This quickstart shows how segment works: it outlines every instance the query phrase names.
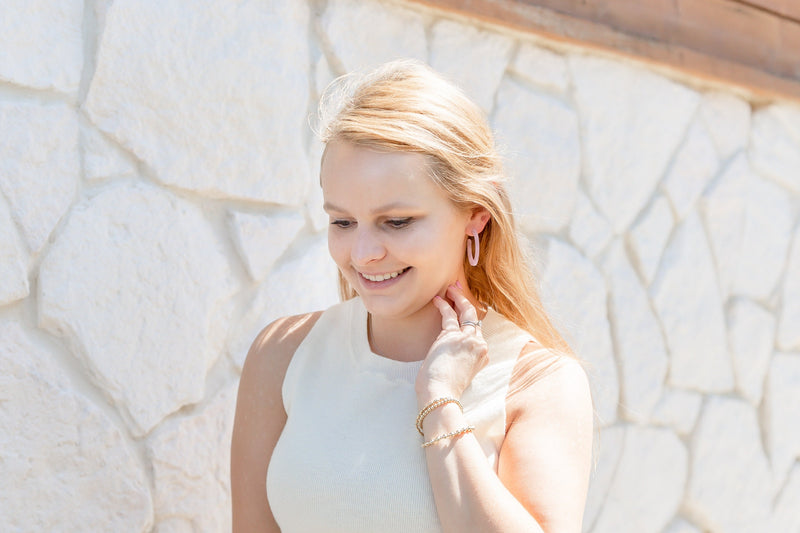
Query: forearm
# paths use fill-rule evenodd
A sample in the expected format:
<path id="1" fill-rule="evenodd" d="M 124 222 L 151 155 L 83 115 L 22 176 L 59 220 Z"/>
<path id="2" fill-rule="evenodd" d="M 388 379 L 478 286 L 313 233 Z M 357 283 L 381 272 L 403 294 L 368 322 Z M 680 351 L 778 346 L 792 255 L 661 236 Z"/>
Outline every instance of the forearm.
<path id="1" fill-rule="evenodd" d="M 470 432 L 457 437 L 440 441 L 426 448 L 426 457 L 429 475 L 434 495 L 437 512 L 445 532 L 466 532 L 470 531 L 491 532 L 539 532 L 543 531 L 534 518 L 503 484 L 489 464 L 476 438 Z M 467 426 L 468 422 L 455 404 L 448 404 L 435 410 L 426 417 L 424 427 L 426 441 L 443 434 L 449 433 Z"/>

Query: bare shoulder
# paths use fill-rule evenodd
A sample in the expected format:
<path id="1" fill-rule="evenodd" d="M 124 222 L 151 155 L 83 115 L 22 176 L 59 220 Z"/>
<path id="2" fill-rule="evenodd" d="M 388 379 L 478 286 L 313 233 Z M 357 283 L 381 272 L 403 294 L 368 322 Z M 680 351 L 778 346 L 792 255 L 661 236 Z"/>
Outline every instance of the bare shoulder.
<path id="1" fill-rule="evenodd" d="M 278 319 L 267 326 L 257 335 L 250 348 L 243 367 L 238 392 L 233 441 L 234 449 L 240 444 L 252 443 L 256 436 L 261 438 L 276 439 L 286 421 L 281 394 L 282 384 L 288 367 L 293 355 L 321 314 L 321 312 L 315 312 Z"/>
<path id="2" fill-rule="evenodd" d="M 289 364 L 294 354 L 322 313 L 316 312 L 279 319 L 264 328 L 257 336 L 251 346 L 243 367 L 239 385 L 231 446 L 231 484 L 233 531 L 280 531 L 271 513 L 266 492 L 266 473 L 271 456 L 286 421 L 286 416 L 281 395 L 282 384 Z"/>
<path id="3" fill-rule="evenodd" d="M 497 473 L 505 485 L 534 516 L 545 531 L 581 531 L 581 522 L 590 474 L 593 424 L 594 418 L 589 384 L 586 373 L 579 360 L 572 356 L 555 353 L 532 345 L 523 349 L 517 364 L 507 400 L 507 432 L 501 447 Z"/>
<path id="4" fill-rule="evenodd" d="M 271 426 L 271 432 L 282 428 L 285 416 L 281 395 L 282 384 L 289 364 L 294 354 L 322 313 L 314 312 L 279 319 L 266 326 L 257 336 L 251 346 L 243 367 L 239 385 L 237 404 L 237 413 L 234 430 L 236 438 L 237 430 L 251 433 L 263 429 L 263 425 Z"/>
<path id="5" fill-rule="evenodd" d="M 322 311 L 313 312 L 281 318 L 267 325 L 257 336 L 250 347 L 242 372 L 242 380 L 254 373 L 273 382 L 277 380 L 282 383 L 284 376 L 292 357 L 297 349 L 321 315 Z"/>
<path id="6" fill-rule="evenodd" d="M 592 418 L 592 402 L 589 381 L 582 363 L 573 355 L 551 352 L 532 342 L 523 347 L 512 375 L 507 402 L 507 409 L 509 424 L 532 415 L 541 420 L 549 415 L 562 419 L 569 414 L 583 420 Z"/>
<path id="7" fill-rule="evenodd" d="M 253 342 L 248 356 L 261 357 L 271 351 L 286 356 L 284 352 L 288 352 L 289 358 L 300 344 L 323 312 L 317 311 L 277 319 L 262 329 Z"/>

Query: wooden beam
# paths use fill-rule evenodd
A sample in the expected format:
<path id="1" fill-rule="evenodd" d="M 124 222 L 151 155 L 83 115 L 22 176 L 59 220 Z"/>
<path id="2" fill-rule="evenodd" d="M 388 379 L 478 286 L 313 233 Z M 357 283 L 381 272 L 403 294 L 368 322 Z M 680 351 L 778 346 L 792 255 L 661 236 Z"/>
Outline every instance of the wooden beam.
<path id="1" fill-rule="evenodd" d="M 800 22 L 781 14 L 785 11 L 793 16 L 797 0 L 753 0 L 410 0 L 437 9 L 452 12 L 556 40 L 623 54 L 637 59 L 650 61 L 712 82 L 736 85 L 757 100 L 780 98 L 800 99 Z M 749 5 L 755 2 L 768 5 L 770 11 L 759 5 Z"/>
<path id="2" fill-rule="evenodd" d="M 777 15 L 787 18 L 792 19 L 796 22 L 800 22 L 800 3 L 796 0 L 737 0 L 743 3 L 758 7 Z"/>

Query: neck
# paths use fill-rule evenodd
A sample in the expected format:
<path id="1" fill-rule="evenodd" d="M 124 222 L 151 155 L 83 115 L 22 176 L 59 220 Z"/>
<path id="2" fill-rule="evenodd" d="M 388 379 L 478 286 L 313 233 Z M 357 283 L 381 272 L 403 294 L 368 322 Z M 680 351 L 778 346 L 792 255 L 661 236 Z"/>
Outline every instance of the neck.
<path id="1" fill-rule="evenodd" d="M 393 360 L 409 362 L 424 360 L 431 346 L 442 330 L 442 315 L 431 302 L 413 314 L 399 318 L 368 315 L 368 336 L 370 347 L 374 353 Z M 485 316 L 486 310 L 484 306 L 477 303 L 472 295 L 468 294 L 470 300 L 476 308 L 480 320 Z"/>
<path id="2" fill-rule="evenodd" d="M 409 362 L 423 360 L 433 342 L 441 330 L 441 316 L 439 312 L 432 304 L 428 304 L 412 315 L 400 318 L 394 318 L 369 315 L 369 340 L 372 351 L 377 354 L 390 359 Z"/>

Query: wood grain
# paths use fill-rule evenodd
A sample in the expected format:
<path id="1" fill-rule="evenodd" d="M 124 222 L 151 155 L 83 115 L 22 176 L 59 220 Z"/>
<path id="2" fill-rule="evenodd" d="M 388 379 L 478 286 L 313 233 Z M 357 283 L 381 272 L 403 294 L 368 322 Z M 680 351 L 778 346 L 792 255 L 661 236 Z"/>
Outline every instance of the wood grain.
<path id="1" fill-rule="evenodd" d="M 714 82 L 732 84 L 747 92 L 757 101 L 778 98 L 800 99 L 800 0 L 437 0 L 410 0 L 438 10 L 448 11 L 562 41 L 619 53 L 642 60 L 646 60 Z"/>

